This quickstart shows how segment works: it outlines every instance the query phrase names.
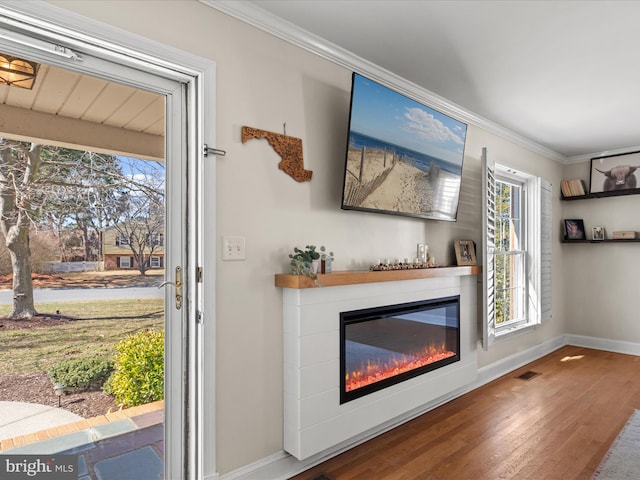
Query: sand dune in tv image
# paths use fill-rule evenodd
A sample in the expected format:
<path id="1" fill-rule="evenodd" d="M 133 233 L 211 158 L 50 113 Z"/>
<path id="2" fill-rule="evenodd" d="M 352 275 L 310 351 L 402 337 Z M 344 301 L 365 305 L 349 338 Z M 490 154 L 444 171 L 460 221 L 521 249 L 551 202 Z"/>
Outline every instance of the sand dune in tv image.
<path id="1" fill-rule="evenodd" d="M 457 207 L 460 176 L 443 170 L 433 163 L 425 170 L 416 167 L 412 158 L 406 155 L 401 156 L 386 150 L 375 148 L 356 148 L 350 145 L 347 162 L 347 176 L 345 181 L 344 200 L 345 205 L 366 209 L 382 210 L 390 212 L 400 212 L 411 215 L 448 219 L 455 218 Z"/>

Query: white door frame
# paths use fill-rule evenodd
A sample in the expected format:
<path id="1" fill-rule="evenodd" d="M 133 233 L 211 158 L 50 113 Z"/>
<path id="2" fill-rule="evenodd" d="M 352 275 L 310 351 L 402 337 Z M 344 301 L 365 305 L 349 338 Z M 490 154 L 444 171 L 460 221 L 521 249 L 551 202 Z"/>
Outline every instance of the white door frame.
<path id="1" fill-rule="evenodd" d="M 204 360 L 202 353 L 203 329 L 203 281 L 196 281 L 203 266 L 202 235 L 202 182 L 203 144 L 215 145 L 214 99 L 215 63 L 44 3 L 34 2 L 7 3 L 0 0 L 0 47 L 11 53 L 46 63 L 143 88 L 150 89 L 148 84 L 142 84 L 128 76 L 131 67 L 152 74 L 157 80 L 152 90 L 167 96 L 167 125 L 175 127 L 167 131 L 167 157 L 172 147 L 172 133 L 182 135 L 182 162 L 178 169 L 181 192 L 176 192 L 172 202 L 179 201 L 179 212 L 184 215 L 188 231 L 182 233 L 183 242 L 182 251 L 176 253 L 177 262 L 165 264 L 167 279 L 172 281 L 175 265 L 181 265 L 183 270 L 184 297 L 183 313 L 172 321 L 180 325 L 181 335 L 177 335 L 180 347 L 167 343 L 167 404 L 169 409 L 165 424 L 167 435 L 167 448 L 165 452 L 166 478 L 172 480 L 193 480 L 212 475 L 217 471 L 215 435 L 215 352 L 207 357 L 206 416 L 202 409 L 203 401 L 202 379 Z M 37 39 L 74 49 L 87 56 L 82 62 L 70 62 L 47 50 L 22 43 L 21 38 Z M 211 352 L 215 343 L 215 320 L 212 312 L 207 317 L 207 343 Z M 173 289 L 167 289 L 167 317 L 171 319 L 170 309 L 173 304 Z M 214 265 L 206 273 L 211 282 L 210 289 L 214 292 Z M 111 62 L 109 72 L 95 63 L 93 57 L 100 62 Z M 207 239 L 207 248 L 215 249 L 214 237 Z M 209 171 L 209 180 L 215 181 L 215 165 Z M 205 463 L 202 454 L 205 443 L 207 453 Z M 177 83 L 183 86 L 176 90 Z"/>

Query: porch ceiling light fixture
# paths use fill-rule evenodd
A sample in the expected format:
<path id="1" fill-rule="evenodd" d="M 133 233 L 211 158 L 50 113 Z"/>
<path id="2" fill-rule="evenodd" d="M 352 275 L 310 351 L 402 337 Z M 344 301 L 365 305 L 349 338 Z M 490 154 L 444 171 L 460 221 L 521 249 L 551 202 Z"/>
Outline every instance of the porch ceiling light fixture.
<path id="1" fill-rule="evenodd" d="M 32 89 L 39 69 L 39 64 L 35 62 L 15 57 L 0 52 L 0 84 L 3 84 L 28 89 Z"/>

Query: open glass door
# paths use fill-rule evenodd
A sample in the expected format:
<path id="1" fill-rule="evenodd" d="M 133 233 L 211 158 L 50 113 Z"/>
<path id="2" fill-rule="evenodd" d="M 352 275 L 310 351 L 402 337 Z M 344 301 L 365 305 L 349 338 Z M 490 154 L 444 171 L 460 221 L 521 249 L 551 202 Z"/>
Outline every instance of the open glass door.
<path id="1" fill-rule="evenodd" d="M 193 191 L 197 183 L 198 172 L 194 162 L 200 155 L 186 146 L 193 143 L 196 136 L 189 124 L 194 115 L 187 105 L 193 105 L 194 92 L 189 90 L 195 85 L 188 76 L 156 67 L 144 71 L 143 62 L 135 61 L 135 69 L 122 53 L 91 45 L 84 50 L 75 43 L 73 50 L 63 47 L 65 52 L 74 54 L 66 57 L 30 46 L 24 33 L 20 33 L 21 42 L 13 42 L 10 35 L 0 38 L 0 48 L 14 55 L 19 55 L 67 69 L 159 94 L 165 96 L 165 154 L 166 176 L 164 248 L 165 288 L 165 393 L 163 478 L 172 480 L 201 478 L 200 440 L 200 403 L 199 383 L 201 364 L 199 345 L 200 333 L 197 319 L 198 301 L 195 283 L 197 275 L 198 193 Z M 32 453 L 76 453 L 75 447 L 50 447 L 47 451 L 41 450 L 35 444 Z M 95 473 L 82 462 L 78 467 L 91 479 Z M 158 478 L 157 473 L 149 472 L 150 478 Z"/>

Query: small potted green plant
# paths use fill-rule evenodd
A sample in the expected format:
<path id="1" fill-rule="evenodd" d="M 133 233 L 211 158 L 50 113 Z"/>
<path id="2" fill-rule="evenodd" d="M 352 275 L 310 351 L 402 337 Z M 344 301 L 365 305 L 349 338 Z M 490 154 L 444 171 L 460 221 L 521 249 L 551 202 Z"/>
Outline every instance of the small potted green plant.
<path id="1" fill-rule="evenodd" d="M 326 259 L 325 247 L 321 246 L 319 251 L 317 250 L 315 245 L 306 245 L 304 250 L 294 246 L 293 254 L 289 254 L 291 268 L 291 272 L 296 275 L 304 275 L 313 279 L 317 286 L 321 286 L 317 275 L 322 254 Z"/>
<path id="2" fill-rule="evenodd" d="M 293 254 L 289 254 L 289 258 L 291 259 L 290 264 L 292 268 L 292 273 L 298 275 L 309 275 L 310 273 L 314 273 L 313 262 L 320 259 L 320 252 L 316 251 L 316 245 L 306 245 L 304 250 L 294 246 L 294 250 Z"/>

